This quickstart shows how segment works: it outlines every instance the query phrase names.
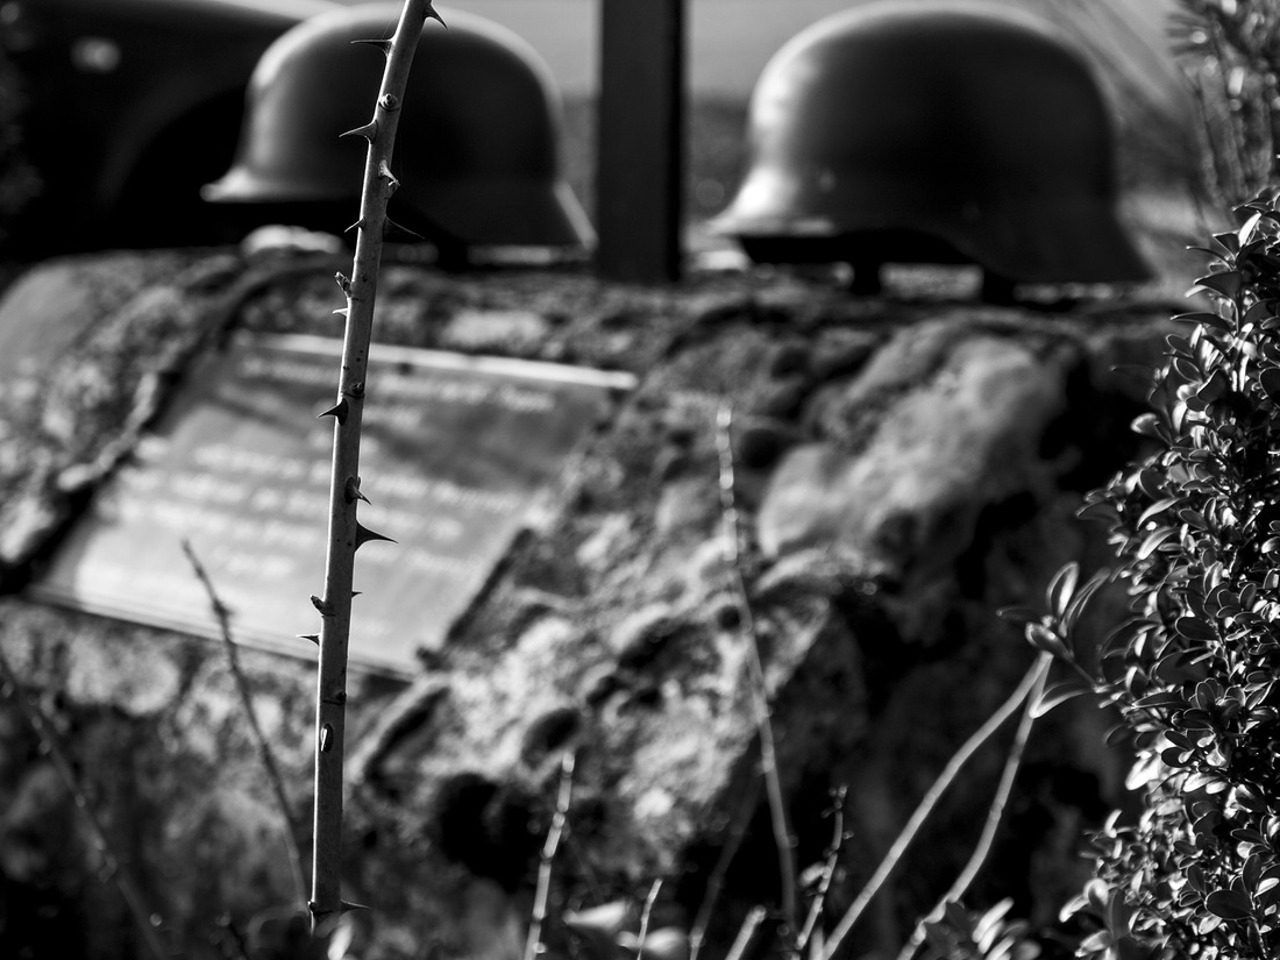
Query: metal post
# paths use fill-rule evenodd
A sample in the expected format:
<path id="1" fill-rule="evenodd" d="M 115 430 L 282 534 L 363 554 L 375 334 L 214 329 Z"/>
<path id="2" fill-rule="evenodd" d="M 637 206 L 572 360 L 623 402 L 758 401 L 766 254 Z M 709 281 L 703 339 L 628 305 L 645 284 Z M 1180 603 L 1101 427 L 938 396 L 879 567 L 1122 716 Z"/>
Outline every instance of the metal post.
<path id="1" fill-rule="evenodd" d="M 680 276 L 683 196 L 683 147 L 685 64 L 685 0 L 601 0 L 600 87 L 598 106 L 596 188 L 597 270 L 601 277 L 619 281 L 653 283 L 674 280 Z"/>

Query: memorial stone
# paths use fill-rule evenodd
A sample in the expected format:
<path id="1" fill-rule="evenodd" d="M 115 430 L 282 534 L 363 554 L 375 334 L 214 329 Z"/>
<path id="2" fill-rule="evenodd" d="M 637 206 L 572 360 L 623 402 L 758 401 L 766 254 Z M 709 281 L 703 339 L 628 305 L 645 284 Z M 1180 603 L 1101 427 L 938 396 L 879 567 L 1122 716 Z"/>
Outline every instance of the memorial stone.
<path id="1" fill-rule="evenodd" d="M 183 554 L 182 541 L 189 541 L 230 612 L 236 640 L 297 654 L 309 649 L 296 635 L 318 632 L 319 619 L 308 597 L 322 592 L 326 545 L 332 425 L 315 415 L 332 404 L 341 344 L 325 337 L 238 335 L 223 353 L 205 358 L 133 459 L 100 492 L 34 589 L 37 596 L 93 612 L 198 634 L 218 633 L 209 602 Z M 533 508 L 548 499 L 568 457 L 607 411 L 612 397 L 635 384 L 631 375 L 536 362 L 468 356 L 392 346 L 373 347 L 362 444 L 362 489 L 372 502 L 360 506 L 361 523 L 398 541 L 364 545 L 357 559 L 351 654 L 354 663 L 398 673 L 413 672 L 418 650 L 442 645 L 453 621 L 473 602 Z"/>

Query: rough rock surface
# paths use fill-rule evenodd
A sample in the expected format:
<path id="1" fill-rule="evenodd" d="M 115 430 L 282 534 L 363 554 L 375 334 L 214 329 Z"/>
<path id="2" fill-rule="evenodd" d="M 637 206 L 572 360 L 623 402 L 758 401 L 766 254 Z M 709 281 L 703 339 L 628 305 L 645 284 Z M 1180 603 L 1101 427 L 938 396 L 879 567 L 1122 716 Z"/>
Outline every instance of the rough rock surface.
<path id="1" fill-rule="evenodd" d="M 631 370 L 641 383 L 566 473 L 557 501 L 516 543 L 482 598 L 412 684 L 354 675 L 351 688 L 348 899 L 373 905 L 353 952 L 364 958 L 517 956 L 566 749 L 577 756 L 569 833 L 557 862 L 547 939 L 558 952 L 567 943 L 560 913 L 642 894 L 659 877 L 674 926 L 691 923 L 727 838 L 743 833 L 710 930 L 717 956 L 752 903 L 777 901 L 779 871 L 761 798 L 749 683 L 752 642 L 759 645 L 800 866 L 818 862 L 830 840 L 829 791 L 848 786 L 850 835 L 830 903 L 833 915 L 847 904 L 952 750 L 1009 692 L 1033 654 L 994 610 L 1034 600 L 1062 561 L 1100 562 L 1098 535 L 1072 518 L 1081 495 L 1134 452 L 1127 423 L 1143 402 L 1143 384 L 1112 373 L 1115 364 L 1159 360 L 1171 306 L 1122 299 L 1055 311 L 981 306 L 938 291 L 855 300 L 826 281 L 779 273 L 699 277 L 665 291 L 604 285 L 584 276 L 530 271 L 450 276 L 402 263 L 387 267 L 380 289 L 378 335 L 387 342 Z M 153 254 L 113 261 L 134 295 L 110 302 L 45 368 L 5 385 L 0 409 L 0 645 L 29 693 L 54 717 L 113 839 L 172 937 L 191 956 L 213 956 L 259 910 L 291 899 L 279 823 L 217 644 L 37 605 L 20 594 L 82 504 L 162 406 L 185 360 L 231 327 L 336 334 L 334 263 L 323 258 L 247 262 L 218 251 L 158 273 Z M 0 715 L 0 878 L 5 886 L 0 953 L 20 957 L 23 944 L 57 942 L 60 956 L 133 957 L 129 923 L 68 795 L 7 688 Z M 1010 825 L 975 898 L 1015 897 L 1020 913 L 1047 922 L 1079 881 L 1075 833 L 1118 798 L 1114 762 L 1099 746 L 1106 719 L 1088 707 L 1048 717 L 1034 741 Z M 856 937 L 856 952 L 896 949 L 908 922 L 947 886 L 975 838 L 1002 757 L 984 751 Z M 308 809 L 311 673 L 303 661 L 245 653 L 257 706 L 289 780 L 296 818 Z M 733 411 L 734 490 L 745 548 L 736 567 L 728 550 L 716 422 Z M 744 620 L 735 587 L 744 581 L 752 615 Z"/>

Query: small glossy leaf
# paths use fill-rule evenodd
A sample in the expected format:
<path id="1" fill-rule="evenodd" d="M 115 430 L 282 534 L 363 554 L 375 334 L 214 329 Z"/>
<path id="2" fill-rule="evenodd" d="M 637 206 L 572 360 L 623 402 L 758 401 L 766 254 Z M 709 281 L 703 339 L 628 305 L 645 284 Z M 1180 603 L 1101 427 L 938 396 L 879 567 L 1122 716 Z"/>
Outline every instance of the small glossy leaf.
<path id="1" fill-rule="evenodd" d="M 1211 933 L 1221 927 L 1224 921 L 1221 917 L 1211 914 L 1206 916 L 1202 916 L 1197 919 L 1195 925 L 1195 930 L 1198 935 L 1205 936 Z"/>
<path id="2" fill-rule="evenodd" d="M 1205 907 L 1216 916 L 1224 920 L 1239 920 L 1248 918 L 1252 916 L 1252 904 L 1247 896 L 1235 890 L 1218 890 L 1209 894 L 1205 900 Z"/>
<path id="3" fill-rule="evenodd" d="M 1137 700 L 1133 705 L 1139 709 L 1176 708 L 1184 708 L 1189 705 L 1187 700 L 1180 692 L 1169 690 L 1163 690 L 1145 696 Z"/>
<path id="4" fill-rule="evenodd" d="M 1004 898 L 980 917 L 974 927 L 973 932 L 973 939 L 981 948 L 985 941 L 987 946 L 982 949 L 989 950 L 990 944 L 1002 928 L 1002 920 L 1014 903 L 1011 898 Z"/>
<path id="5" fill-rule="evenodd" d="M 1226 270 L 1221 272 L 1198 278 L 1187 295 L 1191 295 L 1202 290 L 1207 290 L 1219 296 L 1232 300 L 1238 299 L 1242 289 L 1242 279 L 1240 273 L 1234 270 Z"/>
<path id="6" fill-rule="evenodd" d="M 1040 609 L 1024 606 L 1010 606 L 997 609 L 997 617 L 1015 623 L 1023 624 L 1029 622 L 1039 620 L 1041 613 Z"/>
<path id="7" fill-rule="evenodd" d="M 1188 359 L 1179 356 L 1173 358 L 1171 364 L 1172 370 L 1178 374 L 1182 379 L 1188 382 L 1197 382 L 1203 377 L 1203 373 L 1195 363 Z"/>
<path id="8" fill-rule="evenodd" d="M 1062 640 L 1053 630 L 1040 623 L 1031 623 L 1026 625 L 1025 634 L 1026 638 L 1033 647 L 1063 659 L 1069 659 L 1069 652 Z"/>
<path id="9" fill-rule="evenodd" d="M 1214 642 L 1218 640 L 1218 634 L 1211 624 L 1192 616 L 1182 616 L 1175 623 L 1175 630 L 1181 636 L 1194 641 L 1203 642 Z"/>
<path id="10" fill-rule="evenodd" d="M 1145 560 L 1157 551 L 1161 546 L 1175 535 L 1176 531 L 1171 526 L 1154 531 L 1145 537 L 1136 554 L 1138 560 Z"/>
<path id="11" fill-rule="evenodd" d="M 1272 401 L 1280 401 L 1280 367 L 1270 367 L 1260 372 L 1258 381 L 1263 390 Z"/>
<path id="12" fill-rule="evenodd" d="M 1215 313 L 1209 312 L 1191 312 L 1178 315 L 1172 318 L 1176 321 L 1194 323 L 1199 324 L 1226 332 L 1231 332 L 1233 327 L 1230 321 Z"/>
<path id="13" fill-rule="evenodd" d="M 1226 394 L 1230 385 L 1228 376 L 1219 368 L 1209 378 L 1196 392 L 1197 398 L 1207 403 L 1211 403 Z"/>
<path id="14" fill-rule="evenodd" d="M 1184 501 L 1181 497 L 1168 497 L 1157 501 L 1149 506 L 1140 516 L 1136 524 L 1140 529 L 1145 523 L 1172 507 Z"/>
<path id="15" fill-rule="evenodd" d="M 1160 418 L 1154 413 L 1147 412 L 1137 417 L 1131 422 L 1130 428 L 1134 433 L 1165 441 L 1166 435 L 1162 432 Z"/>
<path id="16" fill-rule="evenodd" d="M 1189 757 L 1188 752 L 1175 747 L 1170 747 L 1160 752 L 1160 756 L 1161 762 L 1171 767 L 1178 768 L 1185 766 Z"/>
<path id="17" fill-rule="evenodd" d="M 1075 590 L 1079 574 L 1079 564 L 1072 562 L 1063 566 L 1053 577 L 1046 592 L 1046 599 L 1048 607 L 1054 614 L 1061 616 L 1065 611 L 1067 604 Z"/>
<path id="18" fill-rule="evenodd" d="M 1076 624 L 1092 597 L 1110 578 L 1111 573 L 1107 568 L 1095 572 L 1087 582 L 1076 591 L 1061 619 L 1063 629 L 1069 637 L 1071 636 Z"/>

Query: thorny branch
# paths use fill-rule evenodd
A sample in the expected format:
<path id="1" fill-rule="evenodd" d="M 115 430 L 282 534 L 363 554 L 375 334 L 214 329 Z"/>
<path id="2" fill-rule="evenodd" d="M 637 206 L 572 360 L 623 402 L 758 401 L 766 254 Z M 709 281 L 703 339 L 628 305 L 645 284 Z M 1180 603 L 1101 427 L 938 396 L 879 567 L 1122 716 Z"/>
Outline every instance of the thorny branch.
<path id="1" fill-rule="evenodd" d="M 311 910 L 314 929 L 341 913 L 341 847 L 346 686 L 355 554 L 363 542 L 387 538 L 366 529 L 357 520 L 357 503 L 365 498 L 360 489 L 359 453 L 368 360 L 372 337 L 373 311 L 389 198 L 399 184 L 391 171 L 392 150 L 410 70 L 427 17 L 439 19 L 429 0 L 406 0 L 391 41 L 370 41 L 385 52 L 387 61 L 371 122 L 344 134 L 365 138 L 368 143 L 352 277 L 336 277 L 347 298 L 346 323 L 336 404 L 324 413 L 335 421 L 330 487 L 328 536 L 323 597 L 311 598 L 322 618 L 316 711 L 314 837 Z"/>

